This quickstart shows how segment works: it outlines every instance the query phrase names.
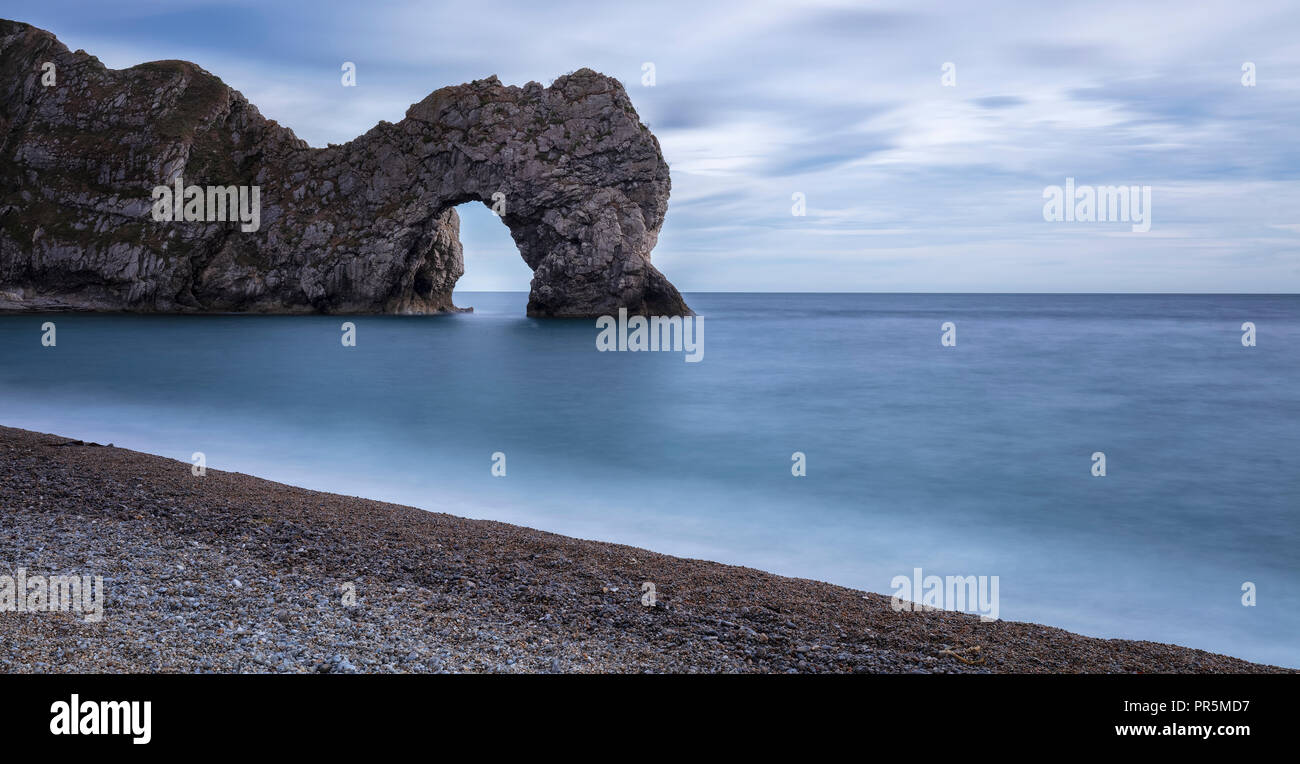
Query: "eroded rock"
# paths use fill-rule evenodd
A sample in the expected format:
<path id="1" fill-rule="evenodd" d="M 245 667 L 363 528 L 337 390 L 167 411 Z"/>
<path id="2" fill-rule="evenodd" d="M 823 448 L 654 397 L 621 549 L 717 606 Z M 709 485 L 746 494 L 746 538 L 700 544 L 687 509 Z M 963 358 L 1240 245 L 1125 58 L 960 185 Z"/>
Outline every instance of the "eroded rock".
<path id="1" fill-rule="evenodd" d="M 534 271 L 527 313 L 534 316 L 585 317 L 617 312 L 670 315 L 690 313 L 678 292 L 649 262 L 666 210 L 671 180 L 658 145 L 618 81 L 586 69 L 560 77 L 550 86 L 506 87 L 494 77 L 436 91 L 418 103 L 396 124 L 383 122 L 350 143 L 313 149 L 209 73 L 187 61 L 158 61 L 112 71 L 83 51 L 70 52 L 47 31 L 0 19 L 0 309 L 385 313 L 427 313 L 454 310 L 452 290 L 464 267 L 455 206 L 473 200 L 497 206 L 523 258 Z M 155 222 L 151 191 L 181 175 L 185 184 L 259 187 L 260 227 L 244 233 L 236 222 Z M 55 64 L 56 85 L 42 85 L 43 63 Z"/>

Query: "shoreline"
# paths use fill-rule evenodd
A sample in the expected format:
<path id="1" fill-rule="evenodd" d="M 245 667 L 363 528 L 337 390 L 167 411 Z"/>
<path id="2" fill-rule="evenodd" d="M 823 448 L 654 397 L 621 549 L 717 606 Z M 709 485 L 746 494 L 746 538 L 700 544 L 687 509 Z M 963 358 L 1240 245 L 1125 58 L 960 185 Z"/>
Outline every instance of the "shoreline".
<path id="1" fill-rule="evenodd" d="M 0 426 L 0 574 L 104 576 L 104 621 L 86 624 L 78 613 L 0 613 L 0 672 L 367 672 L 636 673 L 1292 673 L 1288 669 L 1156 642 L 1087 637 L 1044 625 L 981 619 L 953 611 L 894 612 L 887 596 L 710 561 L 677 558 L 619 544 L 582 540 L 494 521 L 475 520 L 359 498 L 324 493 L 215 469 L 195 478 L 189 462 Z M 656 605 L 642 605 L 644 581 L 655 584 Z"/>

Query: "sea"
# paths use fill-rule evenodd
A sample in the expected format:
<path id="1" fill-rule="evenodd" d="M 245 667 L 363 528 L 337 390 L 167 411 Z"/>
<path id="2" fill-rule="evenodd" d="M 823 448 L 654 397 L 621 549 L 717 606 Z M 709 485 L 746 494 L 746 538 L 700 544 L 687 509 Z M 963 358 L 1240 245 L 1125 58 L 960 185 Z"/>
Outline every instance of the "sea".
<path id="1" fill-rule="evenodd" d="M 307 487 L 749 567 L 893 596 L 900 577 L 997 577 L 997 617 L 1050 625 L 1093 636 L 1166 642 L 1300 668 L 1300 295 L 691 293 L 684 296 L 697 314 L 698 362 L 677 351 L 601 351 L 596 321 L 526 318 L 527 293 L 456 293 L 470 313 L 426 317 L 70 314 L 0 316 L 0 424 L 166 455 L 188 472 L 197 452 L 210 467 Z"/>

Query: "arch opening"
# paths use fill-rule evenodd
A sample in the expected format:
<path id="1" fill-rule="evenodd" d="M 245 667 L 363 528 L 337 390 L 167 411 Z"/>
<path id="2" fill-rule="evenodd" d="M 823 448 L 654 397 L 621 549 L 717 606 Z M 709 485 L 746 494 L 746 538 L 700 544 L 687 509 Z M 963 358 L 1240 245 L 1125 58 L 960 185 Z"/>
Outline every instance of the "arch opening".
<path id="1" fill-rule="evenodd" d="M 474 292 L 499 292 L 526 293 L 530 291 L 533 271 L 524 260 L 508 226 L 490 207 L 489 203 L 465 202 L 453 208 L 459 218 L 459 235 L 463 256 L 466 261 L 465 272 L 454 286 L 453 301 L 461 307 L 472 307 Z"/>

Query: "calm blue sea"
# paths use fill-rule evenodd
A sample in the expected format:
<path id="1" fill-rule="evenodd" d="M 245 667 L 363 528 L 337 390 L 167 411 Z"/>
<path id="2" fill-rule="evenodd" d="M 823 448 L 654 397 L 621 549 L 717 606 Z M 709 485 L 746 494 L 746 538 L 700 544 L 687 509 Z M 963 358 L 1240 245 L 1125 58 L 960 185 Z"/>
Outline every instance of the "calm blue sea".
<path id="1" fill-rule="evenodd" d="M 0 424 L 99 441 L 185 460 L 202 450 L 211 466 L 305 486 L 737 564 L 885 593 L 899 574 L 999 576 L 1000 617 L 1054 625 L 1091 635 L 1166 641 L 1294 667 L 1300 658 L 1300 296 L 772 294 L 690 294 L 687 301 L 705 318 L 704 361 L 686 364 L 681 353 L 596 353 L 594 321 L 538 321 L 524 317 L 525 293 L 457 294 L 473 314 L 433 317 L 196 317 L 77 315 L 0 317 Z M 42 348 L 40 326 L 54 319 L 58 346 Z M 357 348 L 340 343 L 342 321 L 357 325 Z M 791 476 L 791 454 L 807 454 L 807 477 Z M 956 324 L 957 346 L 942 347 L 940 325 Z M 1256 324 L 1257 347 L 1243 347 L 1241 324 Z M 1256 584 L 1257 606 L 1242 606 L 1242 583 Z M 493 452 L 506 455 L 506 477 L 491 476 Z M 1091 475 L 1096 451 L 1106 453 L 1106 477 Z"/>

